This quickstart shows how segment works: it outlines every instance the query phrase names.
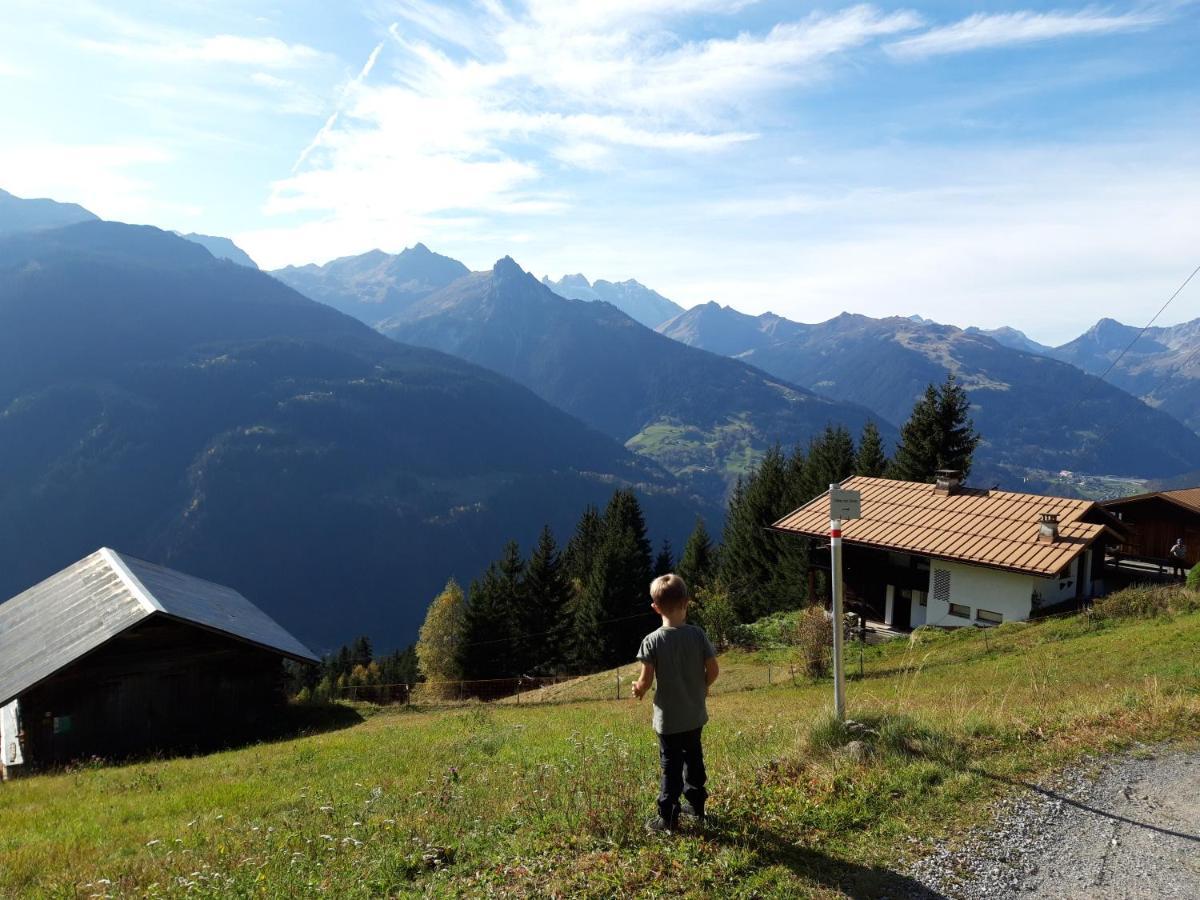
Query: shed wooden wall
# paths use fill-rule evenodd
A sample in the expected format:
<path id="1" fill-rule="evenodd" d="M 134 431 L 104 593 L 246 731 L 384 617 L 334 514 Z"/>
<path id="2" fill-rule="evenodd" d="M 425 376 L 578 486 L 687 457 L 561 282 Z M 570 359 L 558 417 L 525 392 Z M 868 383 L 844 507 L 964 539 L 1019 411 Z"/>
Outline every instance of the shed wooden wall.
<path id="1" fill-rule="evenodd" d="M 1183 538 L 1188 551 L 1188 565 L 1200 564 L 1200 513 L 1191 512 L 1175 504 L 1159 498 L 1147 498 L 1112 507 L 1115 511 L 1119 511 L 1123 522 L 1130 528 L 1131 536 L 1122 549 L 1128 554 L 1163 559 L 1167 559 L 1171 547 L 1178 538 Z"/>
<path id="2" fill-rule="evenodd" d="M 284 705 L 281 656 L 229 637 L 159 616 L 135 626 L 30 690 L 20 697 L 27 762 L 37 765 L 89 758 L 147 754 L 158 751 L 214 748 L 245 739 Z"/>

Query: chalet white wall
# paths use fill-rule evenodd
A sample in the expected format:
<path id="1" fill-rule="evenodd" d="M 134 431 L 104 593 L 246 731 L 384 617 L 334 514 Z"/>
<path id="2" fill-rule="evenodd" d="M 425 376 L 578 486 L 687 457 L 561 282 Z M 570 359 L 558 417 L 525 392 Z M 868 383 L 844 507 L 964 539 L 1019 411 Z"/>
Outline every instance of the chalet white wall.
<path id="1" fill-rule="evenodd" d="M 931 592 L 928 599 L 927 623 L 932 626 L 955 627 L 974 625 L 976 610 L 980 608 L 1001 614 L 1005 621 L 1028 619 L 1031 611 L 1031 595 L 1037 580 L 1031 576 L 934 559 L 931 564 Z M 949 615 L 949 603 L 933 597 L 932 588 L 938 569 L 950 573 L 950 602 L 970 607 L 970 618 L 962 618 Z"/>

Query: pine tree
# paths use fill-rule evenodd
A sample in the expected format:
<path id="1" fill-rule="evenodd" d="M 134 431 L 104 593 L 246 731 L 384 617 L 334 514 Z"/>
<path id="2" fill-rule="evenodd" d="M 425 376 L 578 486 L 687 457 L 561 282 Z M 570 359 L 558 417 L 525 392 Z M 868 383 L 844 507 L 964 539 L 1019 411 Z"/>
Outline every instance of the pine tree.
<path id="1" fill-rule="evenodd" d="M 373 661 L 373 651 L 369 637 L 363 635 L 354 640 L 350 648 L 350 654 L 351 668 L 358 666 L 367 667 Z"/>
<path id="2" fill-rule="evenodd" d="M 957 381 L 953 374 L 949 374 L 941 387 L 930 384 L 922 397 L 915 405 L 909 420 L 902 428 L 900 441 L 889 475 L 903 480 L 933 482 L 939 469 L 956 469 L 965 478 L 971 468 L 974 451 L 981 440 L 969 415 L 970 401 L 966 391 Z"/>
<path id="3" fill-rule="evenodd" d="M 602 539 L 594 557 L 591 569 L 573 605 L 574 623 L 573 648 L 576 663 L 583 671 L 613 665 L 631 658 L 636 650 L 636 643 L 655 621 L 649 606 L 648 589 L 652 574 L 652 554 L 640 505 L 631 489 L 619 489 L 613 495 L 602 519 Z"/>
<path id="4" fill-rule="evenodd" d="M 803 481 L 804 489 L 797 505 L 802 504 L 826 491 L 830 484 L 839 483 L 854 474 L 855 450 L 851 436 L 843 426 L 832 427 L 827 425 L 822 434 L 812 439 L 805 463 Z"/>
<path id="5" fill-rule="evenodd" d="M 863 429 L 854 462 L 854 475 L 870 477 L 882 477 L 888 469 L 888 463 L 881 435 L 874 421 L 868 420 Z"/>
<path id="6" fill-rule="evenodd" d="M 603 526 L 599 512 L 595 506 L 587 505 L 580 519 L 563 555 L 563 564 L 564 574 L 576 589 L 580 588 L 590 573 L 595 556 L 603 536 Z"/>
<path id="7" fill-rule="evenodd" d="M 465 638 L 465 598 L 462 590 L 452 578 L 440 594 L 431 602 L 414 649 L 418 668 L 422 677 L 430 681 L 455 681 L 462 677 L 460 654 Z"/>
<path id="8" fill-rule="evenodd" d="M 803 540 L 770 532 L 766 528 L 799 505 L 797 481 L 809 479 L 803 465 L 797 466 L 777 446 L 769 449 L 755 470 L 736 486 L 729 504 L 721 548 L 719 572 L 740 621 L 747 622 L 776 611 L 800 605 L 804 598 L 807 567 L 807 551 Z"/>
<path id="9" fill-rule="evenodd" d="M 675 562 L 670 541 L 664 538 L 659 552 L 655 558 L 653 566 L 652 575 L 656 578 L 660 576 L 672 573 L 675 569 Z"/>
<path id="10" fill-rule="evenodd" d="M 458 661 L 464 680 L 481 680 L 508 677 L 512 669 L 512 650 L 517 637 L 513 624 L 512 610 L 507 601 L 509 595 L 505 588 L 505 577 L 497 563 L 493 562 L 479 579 L 471 583 L 468 593 L 464 616 L 463 643 L 459 646 Z"/>
<path id="11" fill-rule="evenodd" d="M 965 388 L 958 384 L 954 375 L 950 374 L 940 390 L 937 407 L 937 419 L 939 427 L 939 468 L 958 470 L 965 480 L 970 471 L 974 452 L 981 439 L 975 430 L 970 415 L 970 400 Z"/>
<path id="12" fill-rule="evenodd" d="M 938 390 L 933 384 L 929 384 L 923 395 L 914 406 L 909 419 L 901 429 L 900 438 L 889 473 L 891 477 L 901 480 L 932 482 L 939 466 L 938 429 Z"/>
<path id="13" fill-rule="evenodd" d="M 522 631 L 528 637 L 531 650 L 526 670 L 539 673 L 557 671 L 571 660 L 568 645 L 571 629 L 570 611 L 571 589 L 557 545 L 549 526 L 545 526 L 532 553 L 525 571 L 523 590 L 524 605 Z"/>
<path id="14" fill-rule="evenodd" d="M 710 584 L 715 573 L 716 565 L 716 554 L 702 517 L 697 517 L 695 526 L 685 545 L 684 550 L 677 567 L 678 574 L 685 580 L 693 594 Z"/>

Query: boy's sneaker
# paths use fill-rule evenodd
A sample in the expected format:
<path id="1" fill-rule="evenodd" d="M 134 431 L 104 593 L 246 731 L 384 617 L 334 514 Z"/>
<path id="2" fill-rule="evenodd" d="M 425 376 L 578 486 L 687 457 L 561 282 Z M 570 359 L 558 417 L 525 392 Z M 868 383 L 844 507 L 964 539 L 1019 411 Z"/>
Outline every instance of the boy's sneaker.
<path id="1" fill-rule="evenodd" d="M 645 826 L 646 832 L 650 834 L 672 834 L 674 831 L 674 826 L 660 815 L 656 815 L 646 821 Z"/>

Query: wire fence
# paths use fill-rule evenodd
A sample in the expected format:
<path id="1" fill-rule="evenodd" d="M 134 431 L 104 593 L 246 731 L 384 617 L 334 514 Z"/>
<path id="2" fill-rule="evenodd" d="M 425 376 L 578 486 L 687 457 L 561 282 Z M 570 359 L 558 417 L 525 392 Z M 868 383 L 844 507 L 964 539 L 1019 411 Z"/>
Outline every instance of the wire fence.
<path id="1" fill-rule="evenodd" d="M 483 702 L 517 705 L 531 705 L 593 701 L 632 700 L 631 685 L 636 679 L 636 665 L 589 675 L 524 676 L 498 679 L 385 684 L 351 685 L 335 689 L 330 699 L 387 706 L 442 707 Z M 1089 606 L 1041 615 L 1029 622 L 1007 623 L 1002 626 L 975 624 L 954 628 L 927 626 L 908 635 L 899 634 L 884 642 L 922 647 L 922 668 L 937 664 L 927 654 L 945 655 L 947 662 L 967 662 L 1001 653 L 1029 653 L 1054 638 L 1039 626 L 1059 620 L 1076 619 L 1089 630 L 1100 628 L 1104 618 Z M 801 687 L 828 680 L 828 674 L 810 675 L 801 645 L 782 643 L 768 647 L 752 648 L 772 657 L 768 662 L 751 652 L 722 666 L 721 676 L 710 692 L 715 695 L 786 685 Z M 865 633 L 856 628 L 847 629 L 844 656 L 846 677 L 851 680 L 890 676 L 909 664 L 897 653 L 893 659 L 879 655 Z M 926 645 L 928 635 L 958 634 L 957 640 Z"/>

